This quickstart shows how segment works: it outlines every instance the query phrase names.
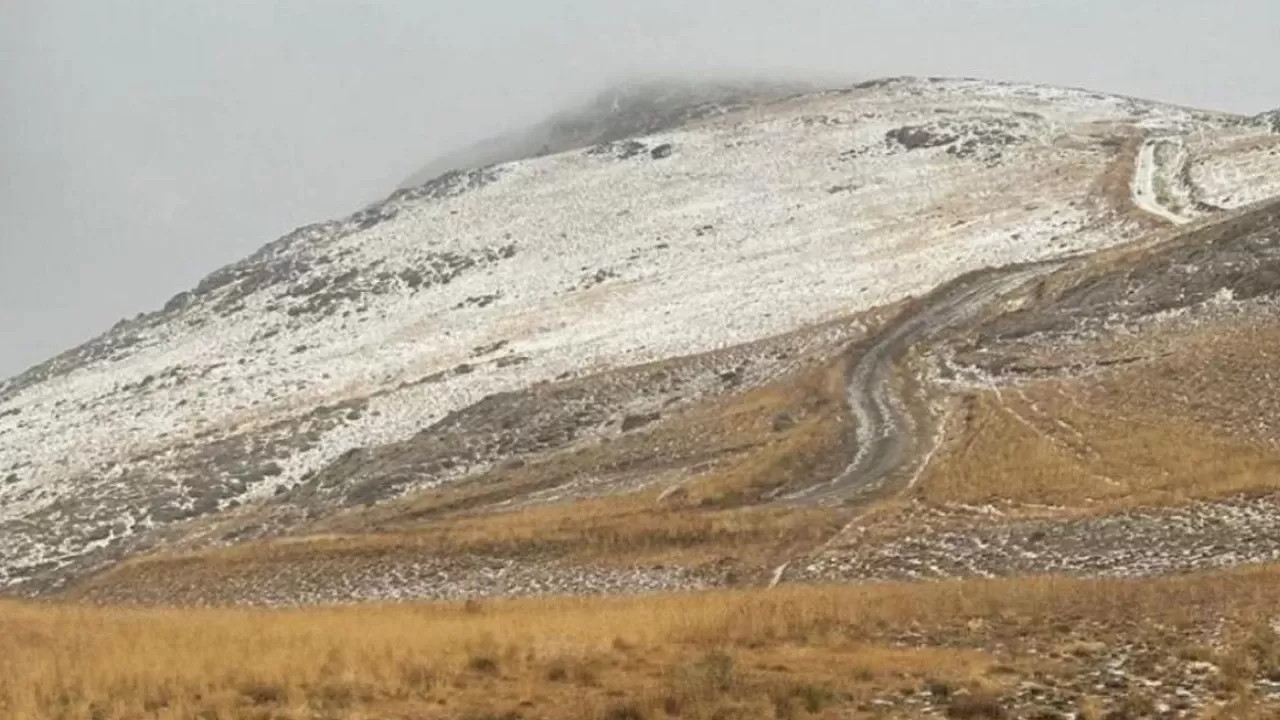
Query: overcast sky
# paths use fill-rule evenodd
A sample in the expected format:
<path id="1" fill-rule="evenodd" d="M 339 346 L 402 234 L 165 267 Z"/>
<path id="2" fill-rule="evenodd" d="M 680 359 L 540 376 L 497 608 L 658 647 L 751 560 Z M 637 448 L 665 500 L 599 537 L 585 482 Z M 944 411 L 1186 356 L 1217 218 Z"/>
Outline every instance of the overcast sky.
<path id="1" fill-rule="evenodd" d="M 434 155 L 500 130 L 529 122 L 615 79 L 632 75 L 707 72 L 838 76 L 853 79 L 902 74 L 963 75 L 1080 86 L 1247 114 L 1280 106 L 1280 4 L 1274 0 L 700 0 L 386 0 L 374 3 L 315 0 L 0 0 L 0 376 L 9 375 L 104 330 L 121 317 L 156 308 L 170 296 L 298 225 L 337 216 L 379 198 Z"/>

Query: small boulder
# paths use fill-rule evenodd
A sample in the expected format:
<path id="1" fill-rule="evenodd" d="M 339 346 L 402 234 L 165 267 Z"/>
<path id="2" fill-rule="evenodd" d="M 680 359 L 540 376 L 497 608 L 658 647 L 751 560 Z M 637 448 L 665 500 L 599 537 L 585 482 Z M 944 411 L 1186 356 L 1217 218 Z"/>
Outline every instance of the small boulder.
<path id="1" fill-rule="evenodd" d="M 663 159 L 669 157 L 673 154 L 674 148 L 671 143 L 664 143 L 653 148 L 650 152 L 652 158 L 656 160 Z"/>
<path id="2" fill-rule="evenodd" d="M 661 418 L 661 413 L 655 412 L 653 413 L 628 415 L 622 420 L 621 431 L 624 433 L 637 429 L 656 421 Z"/>
<path id="3" fill-rule="evenodd" d="M 185 291 L 177 294 L 167 301 L 162 310 L 166 313 L 176 313 L 185 309 L 191 305 L 193 300 L 193 295 L 189 292 Z"/>

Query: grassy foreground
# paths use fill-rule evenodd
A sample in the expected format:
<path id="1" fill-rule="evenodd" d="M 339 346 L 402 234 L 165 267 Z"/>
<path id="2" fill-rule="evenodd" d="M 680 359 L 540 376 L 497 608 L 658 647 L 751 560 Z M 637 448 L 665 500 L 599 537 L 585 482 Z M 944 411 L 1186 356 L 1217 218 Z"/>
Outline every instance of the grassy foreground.
<path id="1" fill-rule="evenodd" d="M 1256 632 L 1247 643 L 1210 648 L 1195 639 L 1204 628 L 1253 628 L 1274 609 L 1280 566 L 1269 566 L 1206 576 L 1137 581 L 1038 578 L 908 585 L 813 587 L 614 599 L 525 599 L 449 605 L 375 606 L 294 610 L 130 609 L 47 604 L 0 604 L 0 716 L 9 720 L 175 718 L 218 720 L 333 718 L 578 718 L 584 719 L 877 717 L 868 703 L 880 694 L 938 686 L 972 690 L 958 697 L 983 700 L 955 716 L 1002 717 L 1001 695 L 1017 678 L 1053 670 L 1034 657 L 1008 652 L 1020 637 L 1061 644 L 1081 642 L 1082 632 L 1106 643 L 1137 636 L 1160 637 L 1170 654 L 1213 658 L 1240 677 L 1280 670 L 1280 642 L 1259 653 Z"/>

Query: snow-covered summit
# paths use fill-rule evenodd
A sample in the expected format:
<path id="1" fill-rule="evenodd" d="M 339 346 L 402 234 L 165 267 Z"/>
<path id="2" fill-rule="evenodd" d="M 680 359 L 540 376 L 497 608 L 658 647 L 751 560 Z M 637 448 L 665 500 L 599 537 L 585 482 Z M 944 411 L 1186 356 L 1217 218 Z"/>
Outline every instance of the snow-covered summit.
<path id="1" fill-rule="evenodd" d="M 401 187 L 414 187 L 450 171 L 464 171 L 492 165 L 562 152 L 677 128 L 697 120 L 733 112 L 816 90 L 814 86 L 796 82 L 655 80 L 624 82 L 601 91 L 579 107 L 560 112 L 532 127 L 486 139 L 431 161 L 403 183 Z"/>

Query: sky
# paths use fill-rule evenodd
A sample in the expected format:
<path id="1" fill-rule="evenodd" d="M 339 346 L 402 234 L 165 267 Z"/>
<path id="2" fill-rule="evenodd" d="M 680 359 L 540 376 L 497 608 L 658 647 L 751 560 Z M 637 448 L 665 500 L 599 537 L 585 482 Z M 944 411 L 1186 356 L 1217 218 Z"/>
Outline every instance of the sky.
<path id="1" fill-rule="evenodd" d="M 11 375 L 96 335 L 122 318 L 161 306 L 169 297 L 299 225 L 343 215 L 385 195 L 432 157 L 501 131 L 523 126 L 623 78 L 676 75 L 858 80 L 887 75 L 970 76 L 1068 85 L 1249 114 L 1280 106 L 1280 4 L 1272 0 L 778 0 L 385 0 L 378 2 L 306 0 L 0 0 L 0 377 Z"/>

